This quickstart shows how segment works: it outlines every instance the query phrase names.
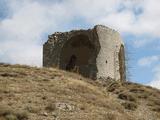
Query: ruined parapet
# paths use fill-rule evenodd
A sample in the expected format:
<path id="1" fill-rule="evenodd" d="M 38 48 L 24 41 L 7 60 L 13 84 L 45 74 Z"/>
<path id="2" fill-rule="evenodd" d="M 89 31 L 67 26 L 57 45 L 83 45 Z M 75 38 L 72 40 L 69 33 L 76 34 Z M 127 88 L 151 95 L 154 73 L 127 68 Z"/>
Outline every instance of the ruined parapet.
<path id="1" fill-rule="evenodd" d="M 48 40 L 44 45 L 43 48 L 43 66 L 48 67 L 57 67 L 61 69 L 66 70 L 67 65 L 68 65 L 71 60 L 71 56 L 75 56 L 76 59 L 74 65 L 78 68 L 78 72 L 84 76 L 87 77 L 94 79 L 99 79 L 99 78 L 103 79 L 110 78 L 117 80 L 125 80 L 125 60 L 124 45 L 118 32 L 107 27 L 100 25 L 96 25 L 93 29 L 85 30 L 75 30 L 68 32 L 57 32 L 51 35 L 49 35 Z"/>

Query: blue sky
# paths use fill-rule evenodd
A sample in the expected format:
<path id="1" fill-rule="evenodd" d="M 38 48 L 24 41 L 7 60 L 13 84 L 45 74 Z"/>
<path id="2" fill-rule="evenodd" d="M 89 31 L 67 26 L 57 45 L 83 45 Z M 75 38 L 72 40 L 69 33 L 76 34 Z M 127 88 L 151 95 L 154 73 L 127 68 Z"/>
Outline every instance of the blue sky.
<path id="1" fill-rule="evenodd" d="M 47 39 L 48 34 L 51 34 L 57 31 L 68 31 L 72 29 L 87 29 L 92 27 L 97 24 L 102 24 L 112 28 L 118 31 L 121 35 L 126 45 L 126 52 L 128 57 L 129 80 L 131 81 L 149 85 L 156 87 L 160 89 L 160 21 L 160 6 L 159 8 L 160 0 L 93 0 L 29 0 L 0 0 L 0 62 L 4 62 L 14 64 L 24 64 L 36 66 L 42 66 L 42 45 Z"/>

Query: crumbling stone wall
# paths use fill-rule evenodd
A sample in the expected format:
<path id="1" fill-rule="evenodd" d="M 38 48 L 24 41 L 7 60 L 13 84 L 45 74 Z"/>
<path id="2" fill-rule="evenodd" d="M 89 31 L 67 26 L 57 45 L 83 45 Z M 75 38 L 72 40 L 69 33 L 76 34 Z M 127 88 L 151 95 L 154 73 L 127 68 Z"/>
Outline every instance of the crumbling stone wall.
<path id="1" fill-rule="evenodd" d="M 120 80 L 125 79 L 125 60 L 124 47 L 122 49 L 122 46 L 124 46 L 119 33 L 107 27 L 100 25 L 96 25 L 93 29 L 85 30 L 75 30 L 68 32 L 57 32 L 51 35 L 49 35 L 48 40 L 44 45 L 43 48 L 43 66 L 48 67 L 57 67 L 61 69 L 66 70 L 66 67 L 69 62 L 71 58 L 71 56 L 75 56 L 76 60 L 75 65 L 78 69 L 78 72 L 84 76 L 87 77 L 94 79 L 98 79 L 102 78 L 104 79 L 108 78 L 108 77 L 116 80 Z"/>

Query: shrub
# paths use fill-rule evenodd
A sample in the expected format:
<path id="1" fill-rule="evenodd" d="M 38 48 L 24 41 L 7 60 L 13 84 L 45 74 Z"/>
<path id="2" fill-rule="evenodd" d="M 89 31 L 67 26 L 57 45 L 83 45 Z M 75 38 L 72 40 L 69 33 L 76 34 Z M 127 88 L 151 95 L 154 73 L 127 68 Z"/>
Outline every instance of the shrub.
<path id="1" fill-rule="evenodd" d="M 106 119 L 104 120 L 116 120 L 116 115 L 112 113 L 109 113 L 105 114 L 104 118 Z"/>
<path id="2" fill-rule="evenodd" d="M 35 107 L 27 106 L 26 109 L 28 112 L 33 113 L 39 113 L 37 112 L 41 110 L 37 107 Z"/>
<path id="3" fill-rule="evenodd" d="M 51 103 L 47 105 L 45 109 L 51 112 L 52 110 L 53 112 L 56 108 L 56 105 L 53 103 Z"/>
<path id="4" fill-rule="evenodd" d="M 152 108 L 152 112 L 153 111 L 160 113 L 160 107 L 157 106 L 157 107 Z"/>
<path id="5" fill-rule="evenodd" d="M 120 86 L 117 82 L 113 82 L 108 88 L 107 90 L 110 92 L 112 92 L 119 88 Z"/>
<path id="6" fill-rule="evenodd" d="M 0 75 L 3 77 L 17 77 L 19 75 L 15 73 L 1 73 Z"/>
<path id="7" fill-rule="evenodd" d="M 119 99 L 131 101 L 136 102 L 136 99 L 133 95 L 125 93 L 122 93 L 118 95 L 118 97 Z"/>
<path id="8" fill-rule="evenodd" d="M 17 112 L 16 115 L 18 119 L 19 120 L 27 120 L 28 119 L 28 115 L 27 112 L 21 111 L 23 112 Z"/>
<path id="9" fill-rule="evenodd" d="M 4 106 L 0 106 L 0 116 L 5 118 L 7 120 L 27 120 L 28 118 L 28 114 L 26 112 L 22 111 L 15 111 L 17 112 L 14 111 L 10 108 Z"/>
<path id="10" fill-rule="evenodd" d="M 132 102 L 125 102 L 121 104 L 123 105 L 121 106 L 124 106 L 124 108 L 129 110 L 133 110 L 137 109 L 137 104 L 136 104 Z"/>
<path id="11" fill-rule="evenodd" d="M 139 89 L 133 88 L 129 90 L 131 91 L 129 92 L 138 93 L 142 93 L 146 91 L 143 89 Z"/>
<path id="12" fill-rule="evenodd" d="M 5 119 L 8 120 L 18 120 L 17 116 L 16 116 L 12 114 L 9 114 L 5 116 Z"/>

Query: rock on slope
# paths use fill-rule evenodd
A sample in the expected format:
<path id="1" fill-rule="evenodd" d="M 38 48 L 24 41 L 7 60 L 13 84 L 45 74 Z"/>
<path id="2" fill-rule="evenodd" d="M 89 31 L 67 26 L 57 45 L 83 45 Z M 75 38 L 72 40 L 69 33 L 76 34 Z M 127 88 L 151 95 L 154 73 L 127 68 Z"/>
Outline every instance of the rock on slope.
<path id="1" fill-rule="evenodd" d="M 110 81 L 108 82 L 94 81 L 84 78 L 79 75 L 51 68 L 40 68 L 18 65 L 0 64 L 0 120 L 65 120 L 160 120 L 160 91 L 156 89 L 149 87 L 133 83 L 126 82 L 122 84 L 118 82 Z"/>

